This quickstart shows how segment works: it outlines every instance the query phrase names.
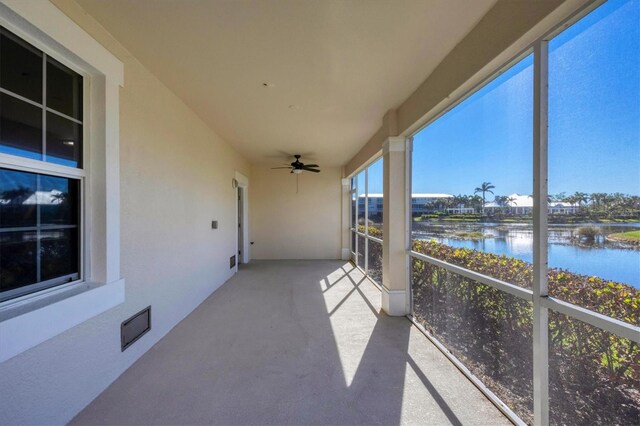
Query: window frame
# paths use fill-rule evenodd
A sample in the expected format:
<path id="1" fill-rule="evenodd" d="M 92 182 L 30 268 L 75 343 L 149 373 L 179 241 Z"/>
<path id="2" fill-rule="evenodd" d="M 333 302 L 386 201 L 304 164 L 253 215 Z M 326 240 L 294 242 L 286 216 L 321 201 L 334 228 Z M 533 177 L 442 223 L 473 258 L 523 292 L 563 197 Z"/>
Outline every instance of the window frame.
<path id="1" fill-rule="evenodd" d="M 120 166 L 119 143 L 119 90 L 124 84 L 124 63 L 58 8 L 50 2 L 3 1 L 0 5 L 0 25 L 46 54 L 83 76 L 83 131 L 82 170 L 56 164 L 4 155 L 0 155 L 0 164 L 7 163 L 9 167 L 37 173 L 52 174 L 81 179 L 82 207 L 79 212 L 84 234 L 80 241 L 80 254 L 82 273 L 81 280 L 49 288 L 0 303 L 0 333 L 4 342 L 0 347 L 0 363 L 124 302 L 125 298 L 125 281 L 120 272 Z"/>
<path id="2" fill-rule="evenodd" d="M 0 26 L 10 32 L 22 42 L 28 44 L 30 48 L 38 50 L 42 55 L 43 70 L 42 79 L 42 103 L 31 100 L 4 88 L 0 88 L 1 93 L 37 107 L 42 111 L 42 152 L 43 158 L 39 160 L 4 153 L 0 153 L 0 167 L 11 170 L 76 180 L 79 185 L 78 198 L 78 246 L 77 250 L 78 262 L 78 272 L 30 284 L 0 293 L 0 307 L 8 304 L 13 301 L 22 301 L 47 290 L 59 287 L 66 288 L 76 285 L 85 281 L 85 268 L 87 263 L 86 240 L 85 206 L 86 202 L 85 191 L 87 175 L 88 175 L 87 164 L 89 160 L 90 132 L 87 123 L 90 112 L 89 108 L 90 76 L 87 70 L 81 68 L 61 55 L 52 54 L 46 51 L 46 46 L 40 46 L 25 38 L 20 34 L 14 32 L 0 21 Z M 82 121 L 47 106 L 47 77 L 48 57 L 53 59 L 82 77 Z M 46 150 L 46 141 L 47 121 L 45 117 L 48 113 L 52 113 L 82 126 L 82 142 L 81 155 L 79 159 L 80 166 L 76 167 L 67 166 L 47 161 Z M 70 281 L 67 279 L 77 274 L 77 278 Z"/>

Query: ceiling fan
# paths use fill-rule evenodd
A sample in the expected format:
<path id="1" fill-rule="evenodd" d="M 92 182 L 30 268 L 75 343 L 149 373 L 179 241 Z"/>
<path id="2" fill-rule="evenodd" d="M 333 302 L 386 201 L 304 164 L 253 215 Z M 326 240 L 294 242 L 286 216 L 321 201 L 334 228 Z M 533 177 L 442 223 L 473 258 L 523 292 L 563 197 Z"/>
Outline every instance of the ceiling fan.
<path id="1" fill-rule="evenodd" d="M 305 164 L 300 161 L 301 155 L 295 154 L 295 161 L 286 166 L 280 167 L 274 167 L 271 169 L 291 169 L 290 173 L 295 174 L 299 174 L 305 171 L 316 173 L 320 172 L 319 168 L 318 170 L 319 165 L 315 164 Z"/>

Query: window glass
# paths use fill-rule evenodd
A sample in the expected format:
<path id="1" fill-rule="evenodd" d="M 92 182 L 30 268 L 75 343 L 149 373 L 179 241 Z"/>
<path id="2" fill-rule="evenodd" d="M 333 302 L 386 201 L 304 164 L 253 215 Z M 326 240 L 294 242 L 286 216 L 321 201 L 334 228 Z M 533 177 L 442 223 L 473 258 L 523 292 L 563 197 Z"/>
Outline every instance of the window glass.
<path id="1" fill-rule="evenodd" d="M 63 282 L 79 278 L 79 180 L 25 172 L 0 168 L 0 301 L 41 289 L 40 283 L 58 278 Z"/>
<path id="2" fill-rule="evenodd" d="M 33 231 L 19 231 L 15 232 L 0 232 L 0 300 L 2 300 L 2 293 L 11 290 L 35 283 L 37 280 L 37 232 Z"/>
<path id="3" fill-rule="evenodd" d="M 35 227 L 37 224 L 37 204 L 35 201 L 37 189 L 37 175 L 35 174 L 9 170 L 5 169 L 0 169 L 0 228 Z"/>
<path id="4" fill-rule="evenodd" d="M 81 167 L 82 139 L 82 126 L 70 120 L 52 113 L 48 111 L 47 116 L 47 139 L 46 143 L 47 151 L 47 161 L 72 167 Z"/>
<path id="5" fill-rule="evenodd" d="M 42 109 L 7 94 L 0 93 L 0 153 L 15 155 L 38 160 L 42 160 L 42 149 L 43 145 L 42 136 Z"/>
<path id="6" fill-rule="evenodd" d="M 82 135 L 83 77 L 50 57 L 46 57 L 46 97 L 42 97 L 45 77 L 43 71 L 45 55 L 35 48 L 4 29 L 0 29 L 0 87 L 7 92 L 0 94 L 0 153 L 45 161 L 76 168 L 81 167 L 82 147 Z M 43 127 L 46 128 L 46 138 L 43 142 Z M 22 98 L 24 97 L 38 104 L 31 103 Z M 44 114 L 45 107 L 49 110 Z"/>
<path id="7" fill-rule="evenodd" d="M 78 237 L 76 228 L 70 228 L 68 229 L 48 229 L 40 231 L 41 259 L 41 280 L 44 281 L 58 277 L 67 275 L 77 273 L 79 269 L 78 264 Z"/>
<path id="8" fill-rule="evenodd" d="M 0 87 L 11 92 L 24 97 L 38 103 L 42 103 L 43 65 L 42 53 L 3 28 L 0 32 Z"/>
<path id="9" fill-rule="evenodd" d="M 78 181 L 60 177 L 40 175 L 40 194 L 39 198 L 40 214 L 40 223 L 43 225 L 74 225 L 78 223 L 79 206 L 77 205 L 79 188 Z"/>
<path id="10" fill-rule="evenodd" d="M 532 222 L 533 199 L 532 195 L 533 87 L 533 58 L 530 54 L 414 136 L 412 175 L 412 230 L 413 250 L 441 259 L 514 284 L 530 287 L 532 282 L 533 231 Z"/>
<path id="11" fill-rule="evenodd" d="M 83 95 L 82 80 L 81 76 L 52 58 L 47 57 L 47 107 L 57 111 L 81 121 L 82 119 L 82 99 Z"/>
<path id="12" fill-rule="evenodd" d="M 606 3 L 554 38 L 549 44 L 549 192 L 550 196 L 549 233 L 549 291 L 551 295 L 621 320 L 639 324 L 640 284 L 640 0 L 613 0 Z M 636 304 L 635 314 L 625 308 Z"/>

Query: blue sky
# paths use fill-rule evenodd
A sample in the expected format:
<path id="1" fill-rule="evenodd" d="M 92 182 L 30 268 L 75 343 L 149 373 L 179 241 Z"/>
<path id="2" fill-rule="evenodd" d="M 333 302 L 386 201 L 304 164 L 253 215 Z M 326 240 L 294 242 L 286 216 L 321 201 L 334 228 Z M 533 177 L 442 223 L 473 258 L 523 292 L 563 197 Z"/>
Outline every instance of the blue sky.
<path id="1" fill-rule="evenodd" d="M 554 194 L 561 192 L 619 192 L 640 195 L 640 0 L 610 0 L 552 40 L 549 46 L 549 193 Z M 469 194 L 485 180 L 496 185 L 495 194 L 532 193 L 533 59 L 531 54 L 419 133 L 414 138 L 413 192 L 443 192 L 455 194 Z M 370 170 L 369 192 L 382 192 L 382 167 L 376 166 Z"/>

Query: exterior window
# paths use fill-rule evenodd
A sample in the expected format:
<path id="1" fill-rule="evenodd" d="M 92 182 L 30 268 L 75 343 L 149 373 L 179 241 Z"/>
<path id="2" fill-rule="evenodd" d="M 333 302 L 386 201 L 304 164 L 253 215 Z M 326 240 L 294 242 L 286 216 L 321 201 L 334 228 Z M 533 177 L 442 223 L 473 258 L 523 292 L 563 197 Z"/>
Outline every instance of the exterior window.
<path id="1" fill-rule="evenodd" d="M 0 301 L 14 298 L 46 288 L 80 279 L 81 204 L 81 186 L 85 175 L 82 169 L 83 135 L 83 77 L 5 29 L 0 28 L 0 156 L 3 164 L 0 170 Z"/>

